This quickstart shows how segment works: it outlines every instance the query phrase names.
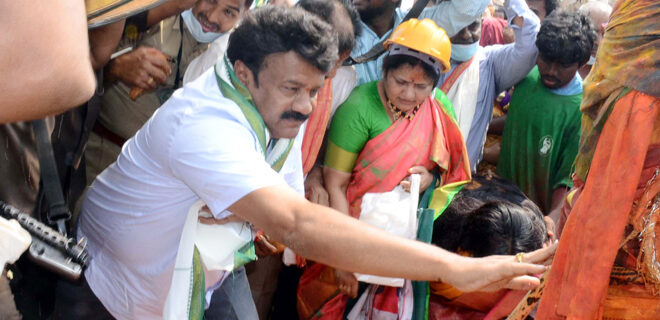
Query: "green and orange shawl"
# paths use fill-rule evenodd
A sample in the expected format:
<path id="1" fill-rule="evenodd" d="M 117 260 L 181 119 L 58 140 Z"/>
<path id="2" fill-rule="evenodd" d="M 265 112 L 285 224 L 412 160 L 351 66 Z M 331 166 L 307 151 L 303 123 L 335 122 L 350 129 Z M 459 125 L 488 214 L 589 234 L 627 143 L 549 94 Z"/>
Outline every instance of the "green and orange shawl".
<path id="1" fill-rule="evenodd" d="M 347 191 L 350 215 L 359 218 L 362 195 L 366 193 L 379 193 L 392 191 L 408 174 L 411 167 L 421 165 L 431 169 L 437 166 L 441 169 L 441 187 L 436 188 L 431 201 L 437 210 L 444 210 L 451 199 L 471 177 L 467 153 L 464 141 L 455 119 L 451 103 L 443 93 L 436 89 L 434 96 L 429 96 L 412 119 L 399 118 L 386 130 L 368 142 L 358 156 Z M 300 318 L 323 319 L 339 319 L 343 317 L 349 298 L 339 293 L 332 268 L 319 264 L 313 264 L 306 269 L 300 281 L 298 289 L 298 307 Z M 376 299 L 382 303 L 374 307 L 391 313 L 396 307 L 397 287 L 384 290 Z"/>
<path id="2" fill-rule="evenodd" d="M 608 288 L 612 267 L 622 242 L 625 228 L 635 210 L 633 204 L 640 200 L 639 184 L 649 180 L 645 173 L 651 151 L 658 148 L 657 133 L 660 121 L 660 2 L 656 0 L 619 0 L 615 6 L 603 40 L 598 51 L 596 63 L 584 85 L 584 93 L 581 108 L 583 115 L 580 147 L 576 161 L 576 185 L 583 185 L 567 220 L 537 314 L 538 319 L 598 319 L 603 317 L 603 307 Z M 660 160 L 656 159 L 654 167 L 660 166 Z"/>

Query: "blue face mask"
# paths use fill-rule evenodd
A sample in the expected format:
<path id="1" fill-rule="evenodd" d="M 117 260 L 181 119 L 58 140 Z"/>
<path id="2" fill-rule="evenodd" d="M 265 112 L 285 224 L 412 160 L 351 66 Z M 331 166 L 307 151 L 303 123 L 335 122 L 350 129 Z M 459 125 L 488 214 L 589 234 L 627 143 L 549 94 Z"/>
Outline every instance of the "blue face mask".
<path id="1" fill-rule="evenodd" d="M 181 16 L 188 30 L 191 34 L 198 42 L 203 43 L 208 43 L 212 42 L 224 34 L 220 33 L 204 32 L 201 24 L 193 14 L 192 8 L 182 12 Z"/>
<path id="2" fill-rule="evenodd" d="M 451 44 L 451 59 L 458 62 L 462 62 L 467 61 L 474 56 L 479 46 L 479 42 L 477 41 L 471 44 Z"/>

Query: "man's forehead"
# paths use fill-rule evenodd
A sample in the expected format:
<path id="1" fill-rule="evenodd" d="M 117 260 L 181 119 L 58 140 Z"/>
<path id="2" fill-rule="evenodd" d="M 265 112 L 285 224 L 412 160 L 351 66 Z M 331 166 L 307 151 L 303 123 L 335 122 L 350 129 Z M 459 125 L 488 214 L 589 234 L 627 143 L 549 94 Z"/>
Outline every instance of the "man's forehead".
<path id="1" fill-rule="evenodd" d="M 293 83 L 304 86 L 314 87 L 322 85 L 323 81 L 321 80 L 319 85 L 319 80 L 314 78 L 324 78 L 325 73 L 317 68 L 294 51 L 290 51 L 271 54 L 265 57 L 261 67 L 259 77 L 260 81 L 276 81 L 280 83 Z"/>

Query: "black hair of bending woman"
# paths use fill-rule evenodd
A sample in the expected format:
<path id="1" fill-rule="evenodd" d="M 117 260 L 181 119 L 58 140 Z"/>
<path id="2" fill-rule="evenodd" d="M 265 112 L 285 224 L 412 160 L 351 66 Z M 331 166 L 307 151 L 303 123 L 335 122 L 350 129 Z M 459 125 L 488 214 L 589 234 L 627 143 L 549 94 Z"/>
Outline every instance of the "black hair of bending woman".
<path id="1" fill-rule="evenodd" d="M 546 238 L 546 229 L 543 219 L 530 210 L 512 203 L 500 201 L 487 203 L 469 214 L 466 219 L 459 241 L 459 249 L 470 254 L 474 257 L 481 257 L 491 255 L 511 255 L 521 252 L 528 252 L 541 248 Z"/>
<path id="2" fill-rule="evenodd" d="M 435 220 L 432 241 L 436 245 L 453 252 L 464 251 L 476 257 L 497 254 L 514 254 L 520 252 L 525 252 L 540 248 L 547 239 L 546 227 L 540 210 L 515 184 L 505 179 L 489 176 L 473 176 L 473 180 L 458 193 L 443 214 Z"/>

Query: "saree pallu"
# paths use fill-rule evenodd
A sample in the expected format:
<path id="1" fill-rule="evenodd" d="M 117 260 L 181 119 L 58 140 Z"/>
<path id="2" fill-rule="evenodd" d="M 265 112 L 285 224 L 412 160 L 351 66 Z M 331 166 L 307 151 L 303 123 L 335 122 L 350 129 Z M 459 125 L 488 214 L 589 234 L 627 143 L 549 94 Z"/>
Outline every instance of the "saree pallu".
<path id="1" fill-rule="evenodd" d="M 310 116 L 307 121 L 302 144 L 302 154 L 303 174 L 308 174 L 314 166 L 324 139 L 332 107 L 332 79 L 326 79 L 324 84 L 318 92 L 316 99 L 316 104 Z"/>
<path id="2" fill-rule="evenodd" d="M 660 265 L 655 259 L 660 252 L 656 237 L 660 232 L 655 228 L 659 213 L 657 200 L 660 182 L 655 173 L 660 167 L 660 159 L 657 149 L 660 142 L 660 98 L 650 96 L 640 92 L 626 90 L 622 93 L 616 92 L 617 97 L 612 103 L 607 121 L 600 132 L 598 144 L 590 163 L 589 174 L 585 184 L 578 180 L 578 192 L 571 199 L 574 204 L 566 221 L 545 290 L 537 314 L 540 319 L 602 319 L 612 310 L 607 306 L 614 301 L 608 290 L 618 295 L 619 305 L 622 298 L 621 291 L 610 286 L 612 266 L 616 264 L 624 264 L 639 274 L 647 286 L 647 298 L 660 305 L 660 296 L 656 295 L 660 288 Z M 626 296 L 624 301 L 628 301 L 628 310 L 634 311 L 633 296 Z M 639 315 L 626 318 L 619 311 L 617 319 L 642 319 Z M 630 249 L 640 245 L 645 247 L 644 251 Z"/>
<path id="3" fill-rule="evenodd" d="M 403 118 L 398 119 L 386 130 L 368 142 L 358 156 L 347 191 L 350 215 L 359 219 L 362 195 L 369 192 L 381 193 L 390 191 L 409 175 L 408 171 L 411 167 L 421 165 L 430 170 L 437 165 L 442 169 L 441 179 L 442 184 L 470 180 L 469 163 L 465 147 L 460 131 L 452 115 L 450 102 L 431 96 L 423 102 L 419 110 L 411 120 Z M 298 311 L 301 319 L 343 319 L 349 298 L 339 292 L 334 277 L 334 269 L 321 264 L 311 264 L 304 272 L 298 287 Z M 396 315 L 398 288 L 390 288 L 377 291 L 372 300 L 382 302 L 380 306 L 375 302 L 374 308 Z M 445 96 L 440 93 L 435 93 L 441 97 Z"/>
<path id="4" fill-rule="evenodd" d="M 660 4 L 657 0 L 619 0 L 615 5 L 602 42 L 599 47 L 596 64 L 585 81 L 581 109 L 583 113 L 580 145 L 575 165 L 575 180 L 585 182 L 562 230 L 560 243 L 556 253 L 545 291 L 540 303 L 537 315 L 540 319 L 603 319 L 610 280 L 610 274 L 620 247 L 627 245 L 624 236 L 630 235 L 637 222 L 630 219 L 635 217 L 641 198 L 639 185 L 648 182 L 644 168 L 650 147 L 658 142 L 659 111 L 660 78 Z"/>

